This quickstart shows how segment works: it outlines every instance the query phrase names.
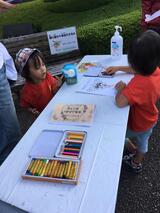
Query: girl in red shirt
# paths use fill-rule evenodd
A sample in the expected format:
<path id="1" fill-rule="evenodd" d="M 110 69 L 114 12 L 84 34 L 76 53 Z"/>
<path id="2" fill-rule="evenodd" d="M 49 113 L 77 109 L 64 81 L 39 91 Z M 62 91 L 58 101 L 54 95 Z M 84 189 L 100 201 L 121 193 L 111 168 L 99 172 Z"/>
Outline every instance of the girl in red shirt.
<path id="1" fill-rule="evenodd" d="M 127 85 L 122 81 L 118 83 L 115 87 L 117 91 L 117 94 L 115 98 L 116 104 L 119 107 L 124 107 L 130 104 L 130 111 L 129 115 L 128 126 L 126 134 L 126 147 L 132 151 L 132 154 L 124 155 L 123 162 L 136 173 L 142 172 L 142 163 L 144 156 L 148 150 L 148 140 L 152 132 L 153 127 L 155 126 L 158 118 L 158 110 L 156 106 L 156 103 L 160 96 L 160 67 L 159 69 L 160 61 L 160 35 L 154 31 L 148 30 L 143 33 L 132 41 L 129 47 L 128 53 L 128 57 L 129 67 L 111 67 L 106 70 L 107 74 L 111 74 L 119 70 L 127 72 L 134 73 L 135 75 Z M 133 138 L 134 136 L 136 139 L 136 148 L 133 144 L 129 138 Z"/>
<path id="2" fill-rule="evenodd" d="M 38 115 L 45 107 L 49 102 L 58 90 L 61 84 L 61 82 L 54 78 L 51 74 L 47 72 L 43 57 L 40 51 L 37 49 L 24 48 L 19 51 L 16 55 L 16 64 L 20 72 L 22 77 L 24 77 L 26 80 L 25 84 L 22 90 L 20 101 L 20 105 L 28 110 L 34 114 Z"/>

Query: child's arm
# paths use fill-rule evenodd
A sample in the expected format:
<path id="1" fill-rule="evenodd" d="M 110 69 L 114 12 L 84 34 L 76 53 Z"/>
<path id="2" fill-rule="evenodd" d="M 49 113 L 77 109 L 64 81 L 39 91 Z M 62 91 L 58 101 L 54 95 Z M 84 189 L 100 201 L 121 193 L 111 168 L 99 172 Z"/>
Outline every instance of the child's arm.
<path id="1" fill-rule="evenodd" d="M 63 82 L 63 74 L 61 77 L 57 77 L 56 75 L 56 77 L 52 77 L 52 83 L 50 84 L 52 84 L 51 88 L 54 95 L 57 91 L 58 91 Z"/>
<path id="2" fill-rule="evenodd" d="M 122 71 L 128 73 L 135 74 L 135 72 L 131 67 L 127 66 L 113 66 L 106 68 L 103 72 L 104 76 L 106 74 L 112 75 L 110 74 L 113 74 L 118 71 Z"/>
<path id="3" fill-rule="evenodd" d="M 54 77 L 56 78 L 58 82 L 57 83 L 59 88 L 61 86 L 64 81 L 64 76 L 62 74 L 59 78 L 59 76 Z"/>
<path id="4" fill-rule="evenodd" d="M 127 85 L 123 82 L 121 81 L 117 83 L 115 87 L 115 88 L 117 91 L 116 98 L 115 96 L 116 105 L 121 108 L 122 107 L 129 105 L 128 104 L 128 100 L 127 99 L 121 92 L 126 86 Z"/>

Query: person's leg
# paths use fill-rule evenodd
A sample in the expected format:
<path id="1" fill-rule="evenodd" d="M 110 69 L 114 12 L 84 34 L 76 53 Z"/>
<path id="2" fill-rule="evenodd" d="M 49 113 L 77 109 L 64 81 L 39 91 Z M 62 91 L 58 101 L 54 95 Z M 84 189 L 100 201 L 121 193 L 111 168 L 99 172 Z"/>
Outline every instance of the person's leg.
<path id="1" fill-rule="evenodd" d="M 136 173 L 138 173 L 142 171 L 142 163 L 145 155 L 148 150 L 148 142 L 149 138 L 152 133 L 152 131 L 153 127 L 148 130 L 144 132 L 136 132 L 129 130 L 127 132 L 127 137 L 136 137 L 136 143 L 137 147 L 136 151 L 134 155 L 133 154 L 125 155 L 123 159 L 124 162 Z"/>
<path id="2" fill-rule="evenodd" d="M 133 163 L 134 162 L 138 164 L 142 163 L 145 155 L 148 151 L 148 141 L 152 133 L 154 125 L 153 127 L 146 131 L 140 134 L 136 137 L 137 150 L 136 154 L 133 159 Z"/>
<path id="3" fill-rule="evenodd" d="M 13 101 L 10 89 L 10 87 L 5 74 L 5 67 L 3 66 L 0 71 L 0 128 L 0 134 L 1 138 L 0 143 L 0 157 L 2 157 L 2 153 L 6 150 L 6 156 L 12 150 L 19 140 L 21 135 L 20 129 Z"/>
<path id="4" fill-rule="evenodd" d="M 137 133 L 136 133 L 128 128 L 127 127 L 126 135 L 125 144 L 125 148 L 129 153 L 133 153 L 134 154 L 136 152 L 137 148 L 135 144 L 131 141 L 131 137 L 132 138 L 137 136 Z"/>
<path id="5" fill-rule="evenodd" d="M 125 141 L 125 148 L 127 152 L 135 154 L 133 153 L 136 153 L 137 149 L 137 148 L 132 142 L 129 138 L 126 138 Z"/>

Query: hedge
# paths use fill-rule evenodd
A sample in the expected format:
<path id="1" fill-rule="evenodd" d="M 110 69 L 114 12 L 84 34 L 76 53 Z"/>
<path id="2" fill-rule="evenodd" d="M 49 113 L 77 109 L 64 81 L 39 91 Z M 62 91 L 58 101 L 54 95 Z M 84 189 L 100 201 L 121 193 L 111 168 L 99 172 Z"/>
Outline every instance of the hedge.
<path id="1" fill-rule="evenodd" d="M 113 0 L 88 0 L 84 1 L 76 0 L 44 0 L 46 2 L 53 2 L 50 5 L 49 10 L 55 12 L 59 13 L 64 12 L 77 12 L 84 11 L 89 9 L 90 10 L 99 7 L 103 5 L 105 5 L 112 1 Z"/>
<path id="2" fill-rule="evenodd" d="M 139 10 L 123 15 L 97 22 L 78 28 L 77 32 L 80 49 L 81 51 L 84 55 L 89 54 L 110 54 L 110 40 L 113 35 L 115 30 L 113 26 L 118 25 L 122 26 L 122 31 L 121 35 L 123 36 L 124 42 L 124 53 L 128 52 L 127 51 L 128 45 L 132 37 L 140 31 L 140 22 L 141 14 Z"/>

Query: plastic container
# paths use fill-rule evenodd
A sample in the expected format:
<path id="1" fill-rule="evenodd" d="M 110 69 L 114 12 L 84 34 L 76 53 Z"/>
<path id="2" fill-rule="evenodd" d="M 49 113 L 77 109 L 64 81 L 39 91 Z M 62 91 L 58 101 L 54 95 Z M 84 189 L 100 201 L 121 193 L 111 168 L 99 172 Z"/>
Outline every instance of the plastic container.
<path id="1" fill-rule="evenodd" d="M 72 64 L 68 64 L 64 65 L 64 66 L 62 70 L 62 72 L 65 78 L 66 83 L 69 85 L 77 83 L 77 69 L 76 65 Z"/>
<path id="2" fill-rule="evenodd" d="M 116 56 L 117 57 L 122 56 L 123 52 L 123 39 L 119 32 L 119 30 L 122 31 L 122 27 L 120 26 L 115 26 L 116 31 L 115 32 L 111 39 L 111 54 L 112 56 Z"/>

